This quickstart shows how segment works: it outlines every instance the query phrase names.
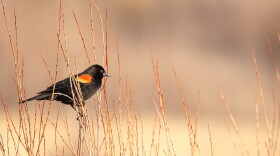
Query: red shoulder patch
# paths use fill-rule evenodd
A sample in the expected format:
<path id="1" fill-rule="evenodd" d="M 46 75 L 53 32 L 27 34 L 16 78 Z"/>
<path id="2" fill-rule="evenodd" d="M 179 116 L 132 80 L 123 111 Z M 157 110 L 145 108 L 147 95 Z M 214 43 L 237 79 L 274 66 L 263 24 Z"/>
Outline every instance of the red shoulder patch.
<path id="1" fill-rule="evenodd" d="M 84 75 L 80 75 L 77 79 L 78 82 L 85 83 L 90 83 L 92 81 L 92 77 L 88 74 L 82 74 Z"/>

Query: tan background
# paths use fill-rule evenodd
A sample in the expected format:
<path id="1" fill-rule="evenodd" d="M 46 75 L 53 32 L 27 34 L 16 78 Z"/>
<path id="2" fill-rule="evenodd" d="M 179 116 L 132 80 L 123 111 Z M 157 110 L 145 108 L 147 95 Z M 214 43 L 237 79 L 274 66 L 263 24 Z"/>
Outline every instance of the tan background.
<path id="1" fill-rule="evenodd" d="M 215 155 L 237 155 L 223 120 L 223 109 L 219 95 L 219 88 L 224 91 L 228 102 L 240 127 L 241 135 L 253 156 L 256 151 L 254 101 L 260 102 L 257 88 L 257 84 L 249 48 L 255 48 L 260 69 L 264 92 L 267 102 L 271 103 L 272 90 L 280 93 L 276 85 L 275 78 L 266 43 L 265 34 L 271 38 L 278 63 L 280 58 L 277 34 L 280 24 L 280 1 L 228 1 L 210 0 L 206 2 L 194 1 L 159 1 L 155 0 L 135 1 L 120 0 L 122 1 L 97 1 L 104 16 L 106 7 L 108 11 L 108 28 L 109 72 L 112 76 L 108 81 L 109 107 L 112 100 L 116 100 L 118 95 L 117 91 L 118 77 L 116 50 L 116 38 L 119 37 L 119 42 L 123 83 L 123 89 L 125 85 L 125 79 L 128 79 L 132 91 L 133 103 L 137 112 L 140 112 L 148 127 L 152 127 L 155 110 L 153 103 L 153 99 L 157 100 L 156 89 L 150 57 L 150 50 L 159 64 L 159 71 L 170 120 L 170 128 L 174 138 L 175 146 L 179 153 L 188 153 L 184 146 L 188 145 L 187 139 L 181 140 L 182 135 L 188 136 L 184 129 L 186 125 L 180 103 L 180 99 L 172 68 L 173 64 L 182 83 L 184 93 L 192 111 L 194 111 L 197 92 L 200 92 L 200 133 L 198 137 L 201 148 L 201 155 L 210 155 L 208 139 L 203 138 L 208 137 L 207 124 L 212 128 L 214 151 Z M 13 6 L 16 10 L 18 29 L 18 48 L 24 59 L 24 83 L 26 94 L 29 98 L 52 83 L 41 57 L 45 59 L 53 77 L 55 73 L 55 65 L 56 61 L 59 1 L 45 1 L 27 0 L 25 1 L 4 1 L 9 25 L 13 27 Z M 75 11 L 90 55 L 91 62 L 93 62 L 93 51 L 91 43 L 89 1 L 64 1 L 65 24 L 71 68 L 75 71 L 75 61 L 80 72 L 89 66 L 72 12 Z M 18 101 L 16 87 L 12 79 L 14 75 L 13 61 L 3 15 L 1 10 L 0 23 L 0 92 L 10 109 L 16 110 Z M 94 25 L 96 37 L 96 49 L 98 54 L 96 63 L 102 64 L 101 52 L 103 51 L 100 24 L 96 10 L 94 16 Z M 68 75 L 65 63 L 60 55 L 58 74 L 59 81 Z M 70 114 L 74 113 L 70 107 L 62 106 Z M 16 34 L 13 28 L 11 31 L 13 38 Z M 261 148 L 265 148 L 264 142 L 261 142 Z M 1 115 L 1 123 L 5 117 Z M 56 105 L 52 110 L 56 112 Z"/>

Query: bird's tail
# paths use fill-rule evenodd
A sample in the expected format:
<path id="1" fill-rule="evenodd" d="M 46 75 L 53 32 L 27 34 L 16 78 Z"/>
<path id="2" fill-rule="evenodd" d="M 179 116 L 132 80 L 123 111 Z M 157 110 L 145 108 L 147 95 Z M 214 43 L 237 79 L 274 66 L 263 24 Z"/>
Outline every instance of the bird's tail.
<path id="1" fill-rule="evenodd" d="M 19 105 L 20 104 L 30 101 L 37 99 L 38 96 L 34 96 L 34 97 L 21 101 L 19 101 Z"/>
<path id="2" fill-rule="evenodd" d="M 21 104 L 29 101 L 36 100 L 44 100 L 45 99 L 50 95 L 46 94 L 41 94 L 37 95 L 28 99 L 21 101 L 20 100 L 18 104 Z"/>

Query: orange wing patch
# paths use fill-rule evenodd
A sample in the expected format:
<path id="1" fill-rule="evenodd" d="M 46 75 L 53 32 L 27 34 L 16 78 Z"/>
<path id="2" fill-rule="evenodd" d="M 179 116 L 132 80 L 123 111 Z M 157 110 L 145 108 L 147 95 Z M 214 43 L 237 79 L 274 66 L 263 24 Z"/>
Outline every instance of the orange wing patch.
<path id="1" fill-rule="evenodd" d="M 92 77 L 91 76 L 87 74 L 82 74 L 84 75 L 79 76 L 77 79 L 78 82 L 85 83 L 90 83 L 92 81 Z"/>

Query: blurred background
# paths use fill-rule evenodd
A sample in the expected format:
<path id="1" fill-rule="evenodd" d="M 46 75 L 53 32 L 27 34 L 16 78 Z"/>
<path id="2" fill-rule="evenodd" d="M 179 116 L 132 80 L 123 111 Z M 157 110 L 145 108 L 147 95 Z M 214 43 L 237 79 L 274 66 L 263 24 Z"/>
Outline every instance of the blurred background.
<path id="1" fill-rule="evenodd" d="M 127 78 L 132 92 L 133 103 L 136 111 L 140 113 L 145 120 L 152 123 L 149 119 L 155 115 L 153 100 L 158 100 L 150 55 L 150 51 L 159 64 L 159 72 L 171 125 L 182 127 L 186 124 L 180 102 L 180 96 L 177 84 L 172 69 L 173 64 L 182 84 L 184 94 L 191 110 L 195 111 L 197 96 L 199 91 L 201 136 L 208 136 L 207 125 L 212 125 L 213 145 L 217 155 L 225 154 L 224 149 L 232 155 L 236 155 L 223 120 L 223 106 L 219 97 L 219 90 L 224 91 L 227 100 L 241 128 L 241 133 L 251 151 L 254 155 L 255 141 L 255 101 L 260 102 L 256 78 L 250 49 L 255 49 L 265 96 L 268 103 L 272 102 L 272 90 L 279 94 L 267 44 L 266 37 L 271 39 L 276 60 L 278 65 L 280 60 L 278 34 L 280 26 L 280 1 L 276 0 L 266 1 L 218 0 L 198 1 L 178 0 L 170 1 L 148 0 L 121 0 L 117 1 L 96 1 L 104 20 L 106 9 L 108 17 L 107 21 L 108 39 L 109 72 L 112 76 L 107 83 L 109 99 L 116 100 L 118 96 L 117 38 L 118 36 L 123 89 Z M 15 39 L 13 8 L 15 8 L 18 30 L 18 46 L 24 60 L 24 85 L 27 97 L 32 96 L 52 83 L 42 58 L 45 59 L 53 77 L 55 73 L 59 11 L 59 1 L 53 0 L 38 1 L 34 0 L 16 1 L 4 1 L 7 17 L 14 43 Z M 64 1 L 65 32 L 67 39 L 69 57 L 72 69 L 76 71 L 75 61 L 78 71 L 82 71 L 89 66 L 73 14 L 73 10 L 77 17 L 89 54 L 92 63 L 103 64 L 102 55 L 103 49 L 102 32 L 98 13 L 94 7 L 93 15 L 94 29 L 97 57 L 94 63 L 91 33 L 89 0 L 82 1 Z M 16 86 L 13 80 L 14 74 L 14 67 L 10 44 L 4 20 L 3 12 L 1 10 L 0 19 L 0 93 L 10 109 L 17 110 L 17 97 Z M 58 74 L 58 81 L 68 76 L 68 71 L 62 55 L 60 55 Z M 209 152 L 209 143 L 204 143 L 203 137 L 199 137 L 201 145 L 201 151 L 207 149 L 204 154 Z M 173 129 L 176 135 L 174 140 L 185 132 L 171 126 L 171 133 Z M 71 114 L 75 113 L 71 108 L 63 105 L 63 109 Z M 178 149 L 186 152 L 183 146 L 179 143 Z M 226 137 L 220 138 L 221 131 Z M 88 102 L 88 108 L 93 107 Z M 225 144 L 216 145 L 221 142 Z"/>

